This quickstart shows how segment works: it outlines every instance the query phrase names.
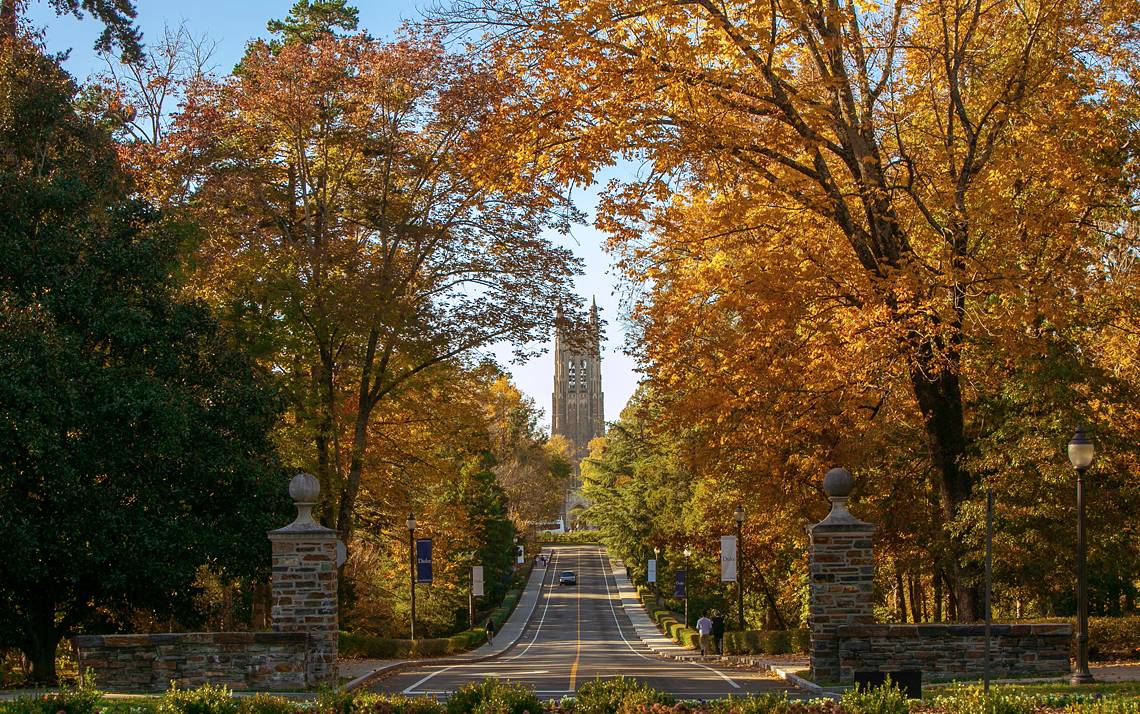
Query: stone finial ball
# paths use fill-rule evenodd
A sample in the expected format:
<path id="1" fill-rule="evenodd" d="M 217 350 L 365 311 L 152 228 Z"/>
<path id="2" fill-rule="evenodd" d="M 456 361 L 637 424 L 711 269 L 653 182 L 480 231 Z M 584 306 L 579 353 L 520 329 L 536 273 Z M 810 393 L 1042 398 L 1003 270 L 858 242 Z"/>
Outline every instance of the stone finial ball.
<path id="1" fill-rule="evenodd" d="M 301 472 L 294 476 L 289 483 L 289 494 L 296 503 L 315 503 L 320 491 L 320 485 L 318 479 L 309 473 Z"/>
<path id="2" fill-rule="evenodd" d="M 828 497 L 848 497 L 853 488 L 853 478 L 849 471 L 843 468 L 833 468 L 826 473 L 823 480 L 823 487 L 825 492 Z"/>

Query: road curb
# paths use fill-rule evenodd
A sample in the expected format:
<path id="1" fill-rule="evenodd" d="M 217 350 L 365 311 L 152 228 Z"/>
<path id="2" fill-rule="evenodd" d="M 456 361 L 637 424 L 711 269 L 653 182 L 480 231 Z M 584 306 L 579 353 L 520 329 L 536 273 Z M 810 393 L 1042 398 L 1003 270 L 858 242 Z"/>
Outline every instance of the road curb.
<path id="1" fill-rule="evenodd" d="M 768 665 L 768 669 L 785 681 L 791 684 L 797 688 L 828 699 L 836 700 L 840 699 L 840 695 L 825 689 L 819 685 L 800 676 L 791 671 L 777 665 Z"/>
<path id="2" fill-rule="evenodd" d="M 414 659 L 398 661 L 379 668 L 346 683 L 340 689 L 345 692 L 352 692 L 374 681 L 407 668 L 419 666 L 478 663 L 494 659 L 504 654 L 520 640 L 542 597 L 541 589 L 545 583 L 547 569 L 543 569 L 537 586 L 540 590 L 540 595 L 531 604 L 530 610 L 526 615 L 523 626 L 515 637 L 498 651 L 484 655 L 473 657 L 466 657 L 459 655 L 450 657 L 427 659 Z M 520 612 L 516 608 L 515 615 Z"/>

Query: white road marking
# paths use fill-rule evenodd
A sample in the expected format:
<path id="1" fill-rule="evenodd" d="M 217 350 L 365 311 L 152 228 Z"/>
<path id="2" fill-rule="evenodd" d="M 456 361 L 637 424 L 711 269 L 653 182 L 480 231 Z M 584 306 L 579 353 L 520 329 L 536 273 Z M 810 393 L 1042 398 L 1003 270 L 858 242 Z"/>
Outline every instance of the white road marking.
<path id="1" fill-rule="evenodd" d="M 615 624 L 618 630 L 619 635 L 631 652 L 644 659 L 655 662 L 661 661 L 645 655 L 635 649 L 624 635 L 613 604 L 613 598 L 608 583 L 608 576 L 600 547 L 596 552 L 599 558 L 599 563 L 607 593 L 607 598 Z M 740 685 L 720 671 L 702 664 L 693 662 L 683 662 L 706 670 L 715 674 L 735 688 L 740 689 Z"/>
<path id="2" fill-rule="evenodd" d="M 482 666 L 482 663 L 473 663 L 471 664 L 459 664 L 446 667 L 427 675 L 405 689 L 402 693 L 410 695 L 427 693 L 415 691 L 417 687 L 427 682 L 436 676 L 457 668 Z M 504 662 L 516 659 L 527 652 L 537 639 L 545 619 L 551 599 L 548 592 L 545 596 L 546 602 L 533 638 L 519 654 L 503 659 Z M 559 549 L 553 549 L 554 553 L 545 572 L 553 573 L 557 571 L 552 567 L 558 558 Z M 540 587 L 546 588 L 545 573 Z"/>
<path id="3" fill-rule="evenodd" d="M 664 662 L 637 651 L 623 633 L 613 602 L 613 595 L 608 583 L 610 575 L 607 571 L 601 549 L 595 551 L 598 556 L 603 580 L 607 593 L 607 600 L 619 635 L 627 648 L 636 655 L 648 661 L 660 664 Z M 482 667 L 484 663 L 466 663 L 448 666 L 428 674 L 405 689 L 403 693 L 407 695 L 441 695 L 451 693 L 455 690 L 435 690 L 421 691 L 417 688 L 439 675 L 455 669 Z M 525 655 L 537 640 L 545 621 L 551 599 L 549 591 L 545 595 L 546 601 L 532 640 L 518 654 L 499 660 L 503 662 L 512 661 Z M 741 689 L 740 685 L 723 673 L 711 667 L 696 662 L 681 662 L 704 669 L 715 674 L 736 689 Z M 680 697 L 691 698 L 723 697 L 723 693 L 683 693 Z M 536 694 L 574 694 L 573 690 L 538 690 Z M 548 565 L 548 572 L 556 573 L 555 565 L 560 549 L 554 549 L 554 556 Z M 494 676 L 507 677 L 512 675 L 500 673 L 471 673 L 475 676 Z M 544 577 L 542 588 L 553 590 L 553 578 L 548 586 Z M 545 671 L 520 672 L 515 675 L 547 673 Z"/>
<path id="4" fill-rule="evenodd" d="M 551 592 L 545 593 L 545 602 L 542 614 L 532 639 L 521 652 L 511 657 L 505 659 L 502 661 L 511 661 L 524 655 L 537 640 L 544 623 L 551 599 Z M 554 554 L 548 565 L 548 571 L 552 573 L 551 583 L 548 587 L 543 580 L 543 587 L 547 587 L 553 590 L 554 578 L 553 574 L 558 571 L 552 567 L 557 560 L 560 549 L 553 549 Z"/>

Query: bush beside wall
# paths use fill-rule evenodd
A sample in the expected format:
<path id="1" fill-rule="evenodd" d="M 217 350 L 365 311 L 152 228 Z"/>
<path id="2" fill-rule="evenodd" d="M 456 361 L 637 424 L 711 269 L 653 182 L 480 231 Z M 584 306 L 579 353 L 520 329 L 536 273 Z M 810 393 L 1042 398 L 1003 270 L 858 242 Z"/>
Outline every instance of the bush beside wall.
<path id="1" fill-rule="evenodd" d="M 753 630 L 730 632 L 726 633 L 724 642 L 726 653 L 731 654 L 773 654 L 806 653 L 810 647 L 810 637 L 807 629 L 795 629 L 791 630 Z"/>

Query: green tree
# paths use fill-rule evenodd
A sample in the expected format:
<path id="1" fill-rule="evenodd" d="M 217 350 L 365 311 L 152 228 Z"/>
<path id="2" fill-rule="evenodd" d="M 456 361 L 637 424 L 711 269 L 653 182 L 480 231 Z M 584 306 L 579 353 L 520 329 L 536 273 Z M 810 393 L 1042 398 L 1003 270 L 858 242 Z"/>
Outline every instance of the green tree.
<path id="1" fill-rule="evenodd" d="M 267 29 L 279 37 L 282 42 L 311 43 L 323 35 L 333 35 L 338 29 L 349 32 L 357 30 L 358 18 L 358 9 L 347 4 L 346 0 L 299 0 L 291 9 L 286 18 L 282 20 L 272 20 L 267 23 Z"/>
<path id="2" fill-rule="evenodd" d="M 83 12 L 87 12 L 103 23 L 104 29 L 94 45 L 99 51 L 108 53 L 117 48 L 124 59 L 134 60 L 140 57 L 142 49 L 142 35 L 133 24 L 136 12 L 132 0 L 51 0 L 51 5 L 57 14 L 70 14 L 81 18 Z M 0 39 L 13 39 L 18 35 L 20 14 L 28 0 L 0 0 Z"/>
<path id="3" fill-rule="evenodd" d="M 130 194 L 130 182 L 119 168 L 108 125 L 80 115 L 72 106 L 77 87 L 54 61 L 23 40 L 0 40 L 0 528 L 6 535 L 5 555 L 0 564 L 0 645 L 18 645 L 30 660 L 35 681 L 54 681 L 54 659 L 59 639 L 98 622 L 108 612 L 128 607 L 186 616 L 193 598 L 192 584 L 200 565 L 231 576 L 251 574 L 268 563 L 264 531 L 283 519 L 284 481 L 267 436 L 279 410 L 267 376 L 234 348 L 201 304 L 179 301 L 175 295 L 178 247 L 188 237 Z"/>

